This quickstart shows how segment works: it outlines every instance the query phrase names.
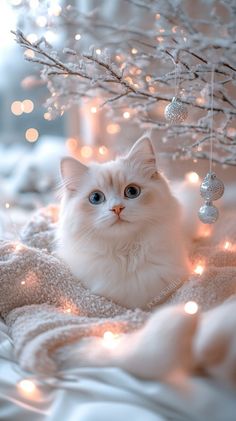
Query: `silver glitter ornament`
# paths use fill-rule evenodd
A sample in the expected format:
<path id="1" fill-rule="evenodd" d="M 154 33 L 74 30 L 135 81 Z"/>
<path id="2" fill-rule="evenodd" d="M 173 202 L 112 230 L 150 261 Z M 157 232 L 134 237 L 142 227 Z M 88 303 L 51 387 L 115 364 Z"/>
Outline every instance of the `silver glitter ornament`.
<path id="1" fill-rule="evenodd" d="M 166 106 L 164 113 L 165 117 L 167 121 L 173 124 L 177 124 L 182 122 L 185 121 L 188 115 L 188 111 L 186 106 L 179 99 L 175 97 L 173 97 L 172 102 Z"/>
<path id="2" fill-rule="evenodd" d="M 214 201 L 219 199 L 223 196 L 224 190 L 224 186 L 223 182 L 219 179 L 217 177 L 215 173 L 213 172 L 209 172 L 204 179 L 200 187 L 200 193 L 203 198 L 208 201 Z"/>
<path id="3" fill-rule="evenodd" d="M 219 212 L 217 208 L 209 201 L 210 202 L 206 202 L 199 210 L 198 215 L 201 222 L 205 224 L 211 224 L 215 223 L 218 218 L 219 214 Z"/>

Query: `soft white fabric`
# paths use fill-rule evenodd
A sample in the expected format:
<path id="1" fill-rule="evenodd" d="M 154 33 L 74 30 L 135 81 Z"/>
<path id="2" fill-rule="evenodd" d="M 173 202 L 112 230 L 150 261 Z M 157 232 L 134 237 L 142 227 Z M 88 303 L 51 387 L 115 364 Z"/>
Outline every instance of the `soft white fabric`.
<path id="1" fill-rule="evenodd" d="M 60 373 L 60 379 L 45 378 L 38 380 L 37 387 L 40 392 L 39 397 L 36 401 L 21 396 L 16 387 L 17 383 L 24 378 L 31 378 L 29 373 L 23 372 L 14 361 L 12 344 L 5 332 L 5 328 L 1 324 L 0 329 L 0 420 L 7 421 L 107 421 L 118 421 L 131 419 L 137 421 L 161 421 L 165 420 L 184 421 L 235 421 L 236 405 L 236 395 L 205 378 L 193 377 L 181 385 L 172 386 L 162 383 L 139 380 L 116 368 L 76 368 L 76 361 L 71 361 L 71 368 Z"/>

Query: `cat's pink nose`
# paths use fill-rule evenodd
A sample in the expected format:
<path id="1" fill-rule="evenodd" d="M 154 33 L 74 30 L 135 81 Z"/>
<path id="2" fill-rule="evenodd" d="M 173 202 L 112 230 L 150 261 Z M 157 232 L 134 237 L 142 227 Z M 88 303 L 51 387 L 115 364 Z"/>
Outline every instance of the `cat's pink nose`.
<path id="1" fill-rule="evenodd" d="M 110 210 L 114 212 L 115 214 L 119 216 L 121 212 L 125 207 L 126 206 L 124 206 L 120 204 L 121 205 L 116 205 L 111 208 Z"/>

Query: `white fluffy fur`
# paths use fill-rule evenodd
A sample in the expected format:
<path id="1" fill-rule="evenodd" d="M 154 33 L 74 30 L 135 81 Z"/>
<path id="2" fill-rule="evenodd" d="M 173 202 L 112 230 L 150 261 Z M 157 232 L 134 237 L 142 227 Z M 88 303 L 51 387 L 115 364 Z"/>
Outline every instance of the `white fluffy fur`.
<path id="1" fill-rule="evenodd" d="M 172 195 L 166 180 L 157 170 L 155 155 L 151 141 L 145 137 L 138 140 L 129 153 L 125 156 L 103 164 L 92 163 L 88 167 L 72 158 L 66 158 L 62 161 L 61 168 L 62 176 L 65 186 L 64 196 L 62 201 L 59 232 L 58 252 L 70 267 L 72 272 L 94 293 L 110 298 L 116 302 L 131 308 L 143 307 L 173 280 L 186 278 L 189 271 L 183 236 L 181 232 L 181 220 L 179 207 L 176 200 Z M 139 185 L 141 189 L 141 195 L 135 199 L 127 199 L 124 195 L 124 190 L 126 186 L 133 183 Z M 99 205 L 92 205 L 87 198 L 93 190 L 101 190 L 105 195 L 106 201 Z M 118 204 L 125 206 L 119 218 L 116 214 L 109 209 Z"/>

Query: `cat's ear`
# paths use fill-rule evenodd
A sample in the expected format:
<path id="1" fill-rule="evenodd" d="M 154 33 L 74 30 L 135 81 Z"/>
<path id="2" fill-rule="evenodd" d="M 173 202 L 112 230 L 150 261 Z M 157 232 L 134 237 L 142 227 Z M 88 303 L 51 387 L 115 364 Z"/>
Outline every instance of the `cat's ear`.
<path id="1" fill-rule="evenodd" d="M 154 176 L 157 174 L 157 166 L 155 152 L 151 141 L 149 137 L 145 135 L 135 142 L 135 143 L 129 152 L 125 159 L 129 160 L 129 161 L 134 163 L 134 164 L 139 166 L 147 175 Z"/>
<path id="2" fill-rule="evenodd" d="M 79 161 L 71 157 L 66 157 L 61 160 L 60 166 L 61 174 L 61 175 L 63 182 L 66 188 L 70 191 L 75 191 L 78 189 L 78 185 L 80 180 L 84 174 L 88 171 L 88 167 L 83 164 Z"/>

